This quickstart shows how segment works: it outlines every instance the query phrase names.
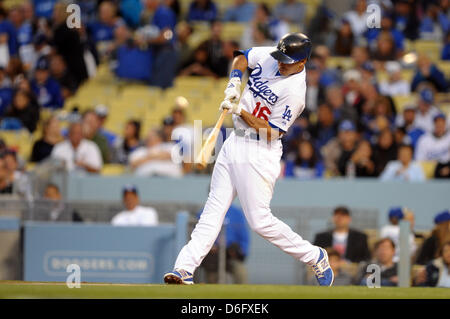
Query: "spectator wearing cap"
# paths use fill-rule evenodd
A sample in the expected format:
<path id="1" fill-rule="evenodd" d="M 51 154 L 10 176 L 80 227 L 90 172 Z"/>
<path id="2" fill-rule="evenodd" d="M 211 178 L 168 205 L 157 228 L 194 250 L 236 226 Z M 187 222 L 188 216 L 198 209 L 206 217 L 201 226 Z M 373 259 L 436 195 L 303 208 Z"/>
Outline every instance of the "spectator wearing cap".
<path id="1" fill-rule="evenodd" d="M 333 220 L 334 228 L 320 233 L 316 234 L 313 244 L 325 248 L 333 248 L 346 260 L 350 262 L 356 263 L 369 260 L 370 256 L 370 253 L 367 242 L 367 235 L 357 230 L 350 227 L 351 219 L 350 211 L 347 207 L 339 206 L 334 209 L 332 218 Z"/>
<path id="2" fill-rule="evenodd" d="M 40 106 L 52 109 L 57 109 L 62 107 L 64 101 L 62 96 L 61 87 L 59 83 L 50 75 L 49 66 L 50 68 L 48 57 L 41 57 L 37 63 L 35 72 L 33 80 L 31 82 L 31 87 L 33 92 L 36 96 Z"/>
<path id="3" fill-rule="evenodd" d="M 424 82 L 428 82 L 432 84 L 437 91 L 442 92 L 447 92 L 448 86 L 444 73 L 435 66 L 426 55 L 419 55 L 417 62 L 416 72 L 411 83 L 411 91 L 417 91 L 420 83 Z"/>
<path id="4" fill-rule="evenodd" d="M 176 162 L 172 160 L 172 151 L 175 146 L 175 142 L 164 142 L 162 134 L 160 131 L 151 130 L 148 134 L 145 146 L 138 148 L 129 155 L 128 162 L 135 175 L 142 176 L 158 176 L 177 177 L 181 177 L 183 173 L 181 162 Z"/>
<path id="5" fill-rule="evenodd" d="M 103 104 L 100 104 L 95 107 L 94 111 L 96 114 L 98 118 L 99 122 L 99 134 L 105 137 L 108 143 L 109 147 L 113 147 L 114 144 L 117 137 L 117 135 L 112 132 L 109 131 L 104 127 L 108 117 L 109 111 L 107 106 Z"/>
<path id="6" fill-rule="evenodd" d="M 76 122 L 69 125 L 68 139 L 55 145 L 52 151 L 51 156 L 52 158 L 61 160 L 65 162 L 66 169 L 70 172 L 78 172 L 99 173 L 103 165 L 101 153 L 97 145 L 93 142 L 83 138 L 83 132 L 82 125 L 80 122 Z"/>
<path id="7" fill-rule="evenodd" d="M 252 1 L 242 0 L 234 0 L 234 4 L 230 5 L 226 10 L 224 15 L 223 20 L 229 22 L 238 22 L 242 23 L 249 22 L 253 17 L 256 6 Z"/>
<path id="8" fill-rule="evenodd" d="M 113 162 L 123 164 L 128 164 L 128 159 L 129 155 L 137 149 L 142 146 L 140 139 L 141 126 L 141 122 L 137 120 L 129 120 L 126 124 L 124 130 L 123 137 L 118 137 L 114 143 L 113 152 Z"/>
<path id="9" fill-rule="evenodd" d="M 440 249 L 439 257 L 435 259 L 428 263 L 423 274 L 423 279 L 416 278 L 415 284 L 421 286 L 435 287 L 450 288 L 450 241 L 448 241 L 443 244 L 441 251 Z"/>
<path id="10" fill-rule="evenodd" d="M 423 88 L 419 93 L 419 97 L 415 119 L 415 126 L 421 129 L 426 132 L 432 132 L 434 125 L 434 117 L 440 113 L 439 109 L 434 105 L 434 95 L 432 89 L 428 88 Z"/>
<path id="11" fill-rule="evenodd" d="M 396 262 L 398 262 L 400 249 L 399 245 L 400 231 L 399 222 L 404 219 L 411 221 L 414 219 L 413 212 L 405 208 L 399 207 L 393 207 L 389 209 L 388 218 L 390 224 L 383 226 L 380 231 L 380 238 L 389 238 L 395 243 L 396 249 L 394 260 Z M 415 236 L 413 230 L 414 224 L 410 223 L 411 231 L 409 242 L 409 247 L 410 255 L 413 257 L 417 249 L 415 242 Z"/>
<path id="12" fill-rule="evenodd" d="M 450 240 L 450 213 L 448 209 L 437 214 L 434 219 L 435 226 L 432 231 L 431 236 L 426 239 L 423 243 L 421 247 L 417 256 L 416 263 L 419 264 L 424 265 L 428 263 L 439 256 L 440 251 L 446 242 Z"/>
<path id="13" fill-rule="evenodd" d="M 380 82 L 379 88 L 381 95 L 391 96 L 410 95 L 410 85 L 406 80 L 402 79 L 401 66 L 400 62 L 394 61 L 389 61 L 385 63 L 385 68 L 387 72 L 388 76 L 387 80 Z"/>
<path id="14" fill-rule="evenodd" d="M 413 149 L 411 145 L 407 144 L 403 144 L 399 146 L 397 160 L 392 161 L 388 162 L 385 168 L 380 176 L 380 180 L 385 181 L 399 181 L 416 182 L 420 182 L 425 181 L 425 176 L 422 168 L 419 163 L 413 161 Z"/>
<path id="15" fill-rule="evenodd" d="M 325 166 L 329 174 L 333 176 L 345 175 L 345 167 L 343 172 L 341 171 L 342 167 L 339 167 L 338 164 L 339 160 L 345 158 L 349 158 L 356 148 L 359 137 L 356 131 L 356 127 L 350 120 L 344 120 L 339 125 L 338 132 L 338 136 L 329 141 L 326 145 L 322 147 L 321 152 L 322 156 L 324 160 Z"/>
<path id="16" fill-rule="evenodd" d="M 413 105 L 406 105 L 403 110 L 402 114 L 398 114 L 396 120 L 396 127 L 403 128 L 405 132 L 410 140 L 410 142 L 415 150 L 417 143 L 419 139 L 425 132 L 424 130 L 416 126 L 416 122 L 415 120 L 417 112 L 416 110 L 417 108 Z"/>
<path id="17" fill-rule="evenodd" d="M 375 75 L 376 71 L 374 63 L 371 61 L 366 61 L 360 66 L 359 70 L 361 74 L 361 80 L 370 83 L 376 87 L 378 86 L 377 79 Z"/>
<path id="18" fill-rule="evenodd" d="M 448 163 L 450 160 L 450 133 L 447 129 L 446 116 L 442 113 L 438 113 L 434 118 L 434 129 L 432 133 L 428 133 L 420 137 L 418 141 L 415 155 L 415 159 L 421 161 L 435 161 L 441 163 Z"/>
<path id="19" fill-rule="evenodd" d="M 154 226 L 158 225 L 158 215 L 155 209 L 151 207 L 145 207 L 140 205 L 139 195 L 136 186 L 132 185 L 125 185 L 122 191 L 123 197 L 123 203 L 126 209 L 127 210 L 122 211 L 113 217 L 111 224 L 114 226 Z"/>

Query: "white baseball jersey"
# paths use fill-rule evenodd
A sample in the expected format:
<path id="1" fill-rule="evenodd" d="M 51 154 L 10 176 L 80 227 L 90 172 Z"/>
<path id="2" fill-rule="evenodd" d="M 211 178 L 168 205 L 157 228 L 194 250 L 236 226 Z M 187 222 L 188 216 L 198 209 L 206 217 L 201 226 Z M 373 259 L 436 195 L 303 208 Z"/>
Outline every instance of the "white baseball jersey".
<path id="1" fill-rule="evenodd" d="M 442 163 L 446 163 L 450 161 L 450 132 L 447 132 L 443 137 L 438 138 L 434 135 L 430 133 L 421 136 L 417 143 L 415 156 L 416 160 L 423 161 L 438 161 Z"/>
<path id="2" fill-rule="evenodd" d="M 213 170 L 209 195 L 199 221 L 192 234 L 189 243 L 183 247 L 175 263 L 175 267 L 193 273 L 211 248 L 218 235 L 225 216 L 234 198 L 238 196 L 246 218 L 250 227 L 261 236 L 296 259 L 308 264 L 316 262 L 320 253 L 319 248 L 304 239 L 283 222 L 271 214 L 270 205 L 276 180 L 280 173 L 280 160 L 282 153 L 281 140 L 276 140 L 272 143 L 243 136 L 233 132 L 226 140 L 220 151 Z M 268 121 L 272 126 L 286 132 L 305 107 L 305 94 L 306 90 L 305 71 L 286 77 L 279 74 L 277 61 L 269 54 L 275 47 L 258 47 L 245 51 L 251 73 L 240 102 L 243 109 L 257 117 Z M 237 130 L 244 130 L 250 127 L 240 117 L 232 116 Z"/>
<path id="3" fill-rule="evenodd" d="M 277 128 L 286 133 L 288 129 L 305 108 L 306 82 L 305 69 L 299 73 L 289 76 L 283 76 L 279 73 L 277 61 L 270 54 L 276 47 L 254 47 L 244 52 L 248 62 L 249 73 L 250 71 L 248 82 L 242 94 L 240 102 L 242 109 L 257 117 L 261 118 L 269 122 L 272 127 Z M 236 129 L 247 129 L 248 125 L 237 115 L 233 115 L 234 124 Z"/>

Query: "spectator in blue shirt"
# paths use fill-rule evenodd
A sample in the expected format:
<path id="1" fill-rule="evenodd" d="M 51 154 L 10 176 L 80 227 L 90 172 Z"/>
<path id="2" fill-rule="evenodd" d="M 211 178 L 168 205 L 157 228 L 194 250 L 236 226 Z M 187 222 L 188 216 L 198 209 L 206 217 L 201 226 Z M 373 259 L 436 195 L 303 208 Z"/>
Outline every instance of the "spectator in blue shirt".
<path id="1" fill-rule="evenodd" d="M 189 10 L 187 16 L 187 21 L 191 22 L 194 21 L 201 21 L 210 22 L 217 19 L 217 8 L 215 4 L 212 0 L 194 0 L 190 5 Z"/>
<path id="2" fill-rule="evenodd" d="M 153 51 L 154 58 L 153 65 L 151 84 L 157 86 L 164 88 L 172 86 L 176 72 L 177 64 L 175 63 L 177 55 L 175 48 L 175 34 L 176 16 L 172 9 L 164 4 L 161 0 L 146 0 L 145 4 L 147 9 L 155 14 L 147 27 L 157 31 L 152 31 L 153 34 L 146 39 L 145 42 L 150 45 Z"/>
<path id="3" fill-rule="evenodd" d="M 99 21 L 88 25 L 88 31 L 92 36 L 95 42 L 110 41 L 114 40 L 114 32 L 115 28 L 119 26 L 124 24 L 124 22 L 121 18 L 117 16 L 117 8 L 114 2 L 110 1 L 103 1 L 99 8 Z"/>
<path id="4" fill-rule="evenodd" d="M 303 24 L 306 11 L 306 7 L 304 3 L 299 2 L 295 0 L 283 0 L 277 4 L 274 10 L 274 15 L 279 19 L 281 19 L 288 23 L 295 24 L 298 26 L 304 26 Z"/>
<path id="5" fill-rule="evenodd" d="M 416 91 L 420 83 L 425 82 L 429 82 L 435 87 L 437 91 L 442 92 L 447 92 L 448 88 L 448 84 L 442 71 L 438 69 L 436 65 L 434 65 L 426 55 L 420 55 L 417 61 L 417 65 L 416 72 L 412 81 L 411 86 L 411 91 Z"/>
<path id="6" fill-rule="evenodd" d="M 26 21 L 22 8 L 16 6 L 11 8 L 8 15 L 8 19 L 12 24 L 15 29 L 18 47 L 24 45 L 32 44 L 33 34 L 32 26 L 30 21 Z"/>
<path id="7" fill-rule="evenodd" d="M 450 22 L 444 11 L 440 8 L 438 4 L 432 2 L 428 2 L 426 10 L 425 15 L 422 19 L 419 29 L 420 35 L 421 38 L 438 40 L 442 38 L 442 34 L 446 34 L 450 29 Z"/>
<path id="8" fill-rule="evenodd" d="M 8 78 L 4 68 L 0 66 L 0 118 L 4 114 L 10 104 L 12 100 L 13 92 L 10 79 Z"/>
<path id="9" fill-rule="evenodd" d="M 57 0 L 33 0 L 33 4 L 36 17 L 42 17 L 48 19 L 52 17 L 54 5 L 56 4 Z"/>
<path id="10" fill-rule="evenodd" d="M 450 60 L 450 32 L 448 32 L 445 37 L 444 40 L 444 42 L 441 54 L 441 59 L 444 60 Z"/>
<path id="11" fill-rule="evenodd" d="M 304 139 L 299 142 L 298 146 L 297 153 L 287 160 L 285 164 L 285 177 L 293 177 L 298 179 L 305 180 L 313 179 L 322 177 L 324 173 L 325 169 L 323 163 L 319 160 L 313 145 L 309 140 Z"/>
<path id="12" fill-rule="evenodd" d="M 16 30 L 13 24 L 8 20 L 7 19 L 7 15 L 6 11 L 2 8 L 0 8 L 0 39 L 1 43 L 7 42 L 8 46 L 9 53 L 10 55 L 14 55 L 16 54 L 18 50 L 17 43 L 17 37 Z"/>
<path id="13" fill-rule="evenodd" d="M 390 32 L 394 41 L 397 52 L 401 53 L 404 49 L 404 36 L 401 31 L 394 28 L 393 24 L 393 20 L 391 15 L 387 13 L 383 15 L 381 22 L 381 28 L 370 28 L 365 32 L 365 36 L 369 44 L 369 45 L 373 47 L 377 45 L 377 40 L 382 31 Z"/>
<path id="14" fill-rule="evenodd" d="M 57 109 L 63 107 L 63 98 L 61 92 L 61 88 L 58 82 L 50 76 L 50 72 L 49 69 L 50 67 L 48 58 L 44 56 L 40 58 L 37 64 L 34 78 L 31 83 L 32 90 L 36 96 L 40 106 L 53 109 Z"/>
<path id="15" fill-rule="evenodd" d="M 413 149 L 411 145 L 404 144 L 399 147 L 397 160 L 388 162 L 388 163 L 379 178 L 383 181 L 397 181 L 418 182 L 425 181 L 425 176 L 422 168 L 419 163 L 413 161 Z"/>
<path id="16" fill-rule="evenodd" d="M 226 11 L 224 15 L 224 21 L 233 22 L 237 22 L 242 23 L 249 22 L 252 18 L 256 9 L 256 5 L 250 1 L 244 0 L 235 0 L 233 5 L 229 7 Z"/>
<path id="17" fill-rule="evenodd" d="M 241 209 L 233 205 L 231 205 L 225 216 L 224 222 L 226 242 L 226 271 L 232 275 L 234 284 L 243 284 L 247 282 L 247 273 L 244 262 L 249 252 L 249 233 L 247 223 Z M 206 279 L 207 283 L 218 283 L 218 265 L 219 243 L 219 238 L 213 246 L 208 254 L 204 259 L 200 267 L 202 267 L 206 272 Z M 196 217 L 201 218 L 201 211 Z"/>

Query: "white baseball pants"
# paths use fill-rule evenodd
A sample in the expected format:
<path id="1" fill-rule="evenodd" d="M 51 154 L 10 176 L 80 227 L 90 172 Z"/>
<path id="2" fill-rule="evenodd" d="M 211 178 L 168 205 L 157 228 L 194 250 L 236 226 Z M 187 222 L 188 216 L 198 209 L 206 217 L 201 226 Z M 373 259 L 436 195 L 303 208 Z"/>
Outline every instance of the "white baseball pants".
<path id="1" fill-rule="evenodd" d="M 233 132 L 224 143 L 216 161 L 212 176 L 209 195 L 203 211 L 199 220 L 191 235 L 191 239 L 181 250 L 175 263 L 175 269 L 183 269 L 192 273 L 201 263 L 204 257 L 208 254 L 220 231 L 225 216 L 234 198 L 238 196 L 245 216 L 251 229 L 270 242 L 298 260 L 311 265 L 316 262 L 319 256 L 319 248 L 315 246 L 297 234 L 287 225 L 271 214 L 270 203 L 273 193 L 274 184 L 280 172 L 280 160 L 282 153 L 282 146 L 279 140 L 268 145 L 266 141 L 259 141 L 237 136 Z"/>

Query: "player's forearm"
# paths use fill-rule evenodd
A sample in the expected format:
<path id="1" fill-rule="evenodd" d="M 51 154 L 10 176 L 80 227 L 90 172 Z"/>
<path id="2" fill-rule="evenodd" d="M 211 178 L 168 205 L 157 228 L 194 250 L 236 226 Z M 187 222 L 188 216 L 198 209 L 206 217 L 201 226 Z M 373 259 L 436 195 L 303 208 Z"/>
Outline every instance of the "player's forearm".
<path id="1" fill-rule="evenodd" d="M 232 63 L 231 71 L 236 69 L 239 70 L 243 73 L 247 70 L 248 64 L 248 62 L 245 56 L 243 55 L 239 55 L 235 57 Z"/>
<path id="2" fill-rule="evenodd" d="M 265 138 L 263 137 L 267 136 L 266 140 L 274 140 L 278 138 L 279 138 L 279 131 L 274 129 L 270 126 L 268 122 L 263 119 L 259 118 L 256 117 L 244 110 L 241 110 L 241 111 L 240 115 L 246 124 L 255 129 L 259 136 Z"/>

